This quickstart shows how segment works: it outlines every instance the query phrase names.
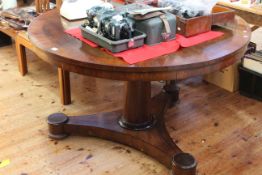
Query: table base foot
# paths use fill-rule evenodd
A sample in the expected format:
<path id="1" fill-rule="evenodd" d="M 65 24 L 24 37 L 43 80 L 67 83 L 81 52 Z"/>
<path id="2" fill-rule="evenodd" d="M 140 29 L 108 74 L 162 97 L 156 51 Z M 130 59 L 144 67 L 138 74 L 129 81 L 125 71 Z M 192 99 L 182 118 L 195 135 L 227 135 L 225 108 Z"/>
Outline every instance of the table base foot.
<path id="1" fill-rule="evenodd" d="M 151 99 L 150 105 L 152 110 L 150 113 L 155 116 L 155 122 L 154 126 L 143 130 L 138 131 L 129 129 L 126 129 L 119 124 L 119 119 L 120 121 L 123 111 L 108 112 L 91 115 L 81 116 L 67 116 L 63 114 L 59 113 L 53 114 L 48 117 L 49 130 L 50 134 L 49 136 L 54 139 L 59 139 L 64 138 L 69 135 L 73 135 L 92 136 L 120 143 L 129 146 L 138 150 L 154 158 L 169 168 L 172 168 L 172 161 L 175 155 L 182 153 L 182 150 L 175 144 L 167 131 L 165 126 L 164 117 L 163 117 L 171 102 L 173 102 L 173 98 L 167 93 L 163 92 Z"/>
<path id="2" fill-rule="evenodd" d="M 179 153 L 175 155 L 174 156 L 172 160 L 172 175 L 196 175 L 196 171 L 197 163 L 194 157 L 188 153 Z"/>

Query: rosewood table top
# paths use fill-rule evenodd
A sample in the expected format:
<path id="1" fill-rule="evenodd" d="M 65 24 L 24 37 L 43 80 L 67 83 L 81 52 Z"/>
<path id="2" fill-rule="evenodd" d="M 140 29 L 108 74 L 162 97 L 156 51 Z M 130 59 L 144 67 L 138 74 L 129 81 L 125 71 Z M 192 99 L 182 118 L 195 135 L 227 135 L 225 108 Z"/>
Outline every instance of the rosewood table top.
<path id="1" fill-rule="evenodd" d="M 98 48 L 93 48 L 65 33 L 64 30 L 71 28 L 77 27 L 83 22 L 70 22 L 61 17 L 56 10 L 52 10 L 41 15 L 35 20 L 31 24 L 28 30 L 29 37 L 32 43 L 41 51 L 46 54 L 46 61 L 61 67 L 62 66 L 69 71 L 81 73 L 103 78 L 123 80 L 161 80 L 182 79 L 193 76 L 219 70 L 230 65 L 242 56 L 250 39 L 250 29 L 246 22 L 242 19 L 237 17 L 234 25 L 231 26 L 231 30 L 221 28 L 215 29 L 226 33 L 222 37 L 193 47 L 180 49 L 178 52 L 142 62 L 136 64 L 130 65 L 126 63 L 120 58 L 114 57 L 102 51 Z"/>

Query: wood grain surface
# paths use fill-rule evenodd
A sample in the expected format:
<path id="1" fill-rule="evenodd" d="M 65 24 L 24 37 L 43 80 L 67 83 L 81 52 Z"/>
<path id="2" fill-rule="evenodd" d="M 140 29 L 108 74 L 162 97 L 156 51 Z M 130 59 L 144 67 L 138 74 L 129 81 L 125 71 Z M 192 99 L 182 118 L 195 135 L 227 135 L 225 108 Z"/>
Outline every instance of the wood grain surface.
<path id="1" fill-rule="evenodd" d="M 70 23 L 64 19 L 60 17 L 57 11 L 53 10 L 41 15 L 35 20 L 31 24 L 28 31 L 30 40 L 36 47 L 35 52 L 43 59 L 52 64 L 54 64 L 67 70 L 73 72 L 104 78 L 123 80 L 155 80 L 182 79 L 219 70 L 232 64 L 243 55 L 247 44 L 250 39 L 250 29 L 246 22 L 240 18 L 236 18 L 235 22 L 232 26 L 231 30 L 218 28 L 226 34 L 219 38 L 190 48 L 182 49 L 178 52 L 132 65 L 125 63 L 122 59 L 114 57 L 102 51 L 98 48 L 92 48 L 78 40 L 71 37 L 64 32 L 64 29 L 79 26 L 81 22 Z"/>
<path id="2" fill-rule="evenodd" d="M 53 141 L 47 137 L 48 131 L 46 119 L 49 114 L 60 111 L 70 115 L 77 115 L 85 113 L 92 114 L 97 112 L 121 109 L 124 102 L 122 94 L 124 90 L 124 82 L 101 79 L 73 74 L 71 75 L 72 95 L 75 100 L 71 106 L 61 106 L 58 91 L 57 69 L 42 61 L 31 53 L 27 55 L 30 66 L 30 71 L 26 77 L 21 77 L 18 72 L 16 57 L 12 47 L 0 48 L 0 119 L 0 161 L 10 159 L 10 165 L 0 169 L 0 174 L 7 175 L 71 175 L 75 174 L 82 175 L 169 175 L 168 170 L 156 161 L 133 149 L 112 142 L 90 137 L 71 137 L 62 141 Z M 181 88 L 181 100 L 177 106 L 169 110 L 166 116 L 166 123 L 173 139 L 178 145 L 195 156 L 199 163 L 198 170 L 200 175 L 259 175 L 262 171 L 262 150 L 261 146 L 262 140 L 262 127 L 261 123 L 262 103 L 242 96 L 237 93 L 230 93 L 211 85 L 203 83 L 199 77 L 178 83 Z M 163 85 L 158 82 L 153 82 L 153 90 L 152 94 L 156 94 Z"/>

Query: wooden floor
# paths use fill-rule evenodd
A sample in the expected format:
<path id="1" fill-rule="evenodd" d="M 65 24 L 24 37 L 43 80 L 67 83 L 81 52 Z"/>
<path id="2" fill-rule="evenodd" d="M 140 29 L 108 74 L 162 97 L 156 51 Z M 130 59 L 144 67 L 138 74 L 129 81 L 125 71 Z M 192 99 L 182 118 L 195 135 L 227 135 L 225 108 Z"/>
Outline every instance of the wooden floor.
<path id="1" fill-rule="evenodd" d="M 59 99 L 58 84 L 56 73 L 56 69 L 45 63 L 31 53 L 29 55 L 29 74 L 22 78 L 18 72 L 16 57 L 13 46 L 0 48 L 0 162 L 9 159 L 10 163 L 4 167 L 0 168 L 0 175 L 167 175 L 171 173 L 165 167 L 149 157 L 131 148 L 111 142 L 89 137 L 71 137 L 62 141 L 54 141 L 47 137 L 48 131 L 46 120 L 48 115 L 55 112 L 63 112 L 69 115 L 90 114 L 98 112 L 120 109 L 123 104 L 123 82 L 99 79 L 72 74 L 72 90 L 73 104 L 68 106 L 62 106 Z M 198 160 L 198 175 L 262 175 L 262 103 L 242 96 L 237 93 L 230 93 L 217 87 L 202 82 L 201 78 L 197 77 L 180 83 L 181 91 L 181 100 L 177 106 L 169 110 L 166 116 L 166 122 L 172 137 L 184 151 L 192 153 Z M 153 86 L 154 92 L 160 91 L 162 84 L 154 81 Z"/>

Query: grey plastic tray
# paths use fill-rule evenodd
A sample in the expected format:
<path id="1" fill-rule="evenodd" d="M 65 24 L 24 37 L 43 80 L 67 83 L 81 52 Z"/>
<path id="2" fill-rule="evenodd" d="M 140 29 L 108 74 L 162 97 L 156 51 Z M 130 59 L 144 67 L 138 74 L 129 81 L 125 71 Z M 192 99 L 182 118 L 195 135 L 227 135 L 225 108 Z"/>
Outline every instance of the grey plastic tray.
<path id="1" fill-rule="evenodd" d="M 146 38 L 146 34 L 143 33 L 139 31 L 135 30 L 134 35 L 135 36 L 131 39 L 126 39 L 117 41 L 113 41 L 106 38 L 96 33 L 91 30 L 86 29 L 83 25 L 80 26 L 81 30 L 82 36 L 87 39 L 99 45 L 100 46 L 105 48 L 109 50 L 114 53 L 115 53 L 127 50 L 132 48 L 136 48 L 141 46 L 144 45 L 144 39 Z"/>

